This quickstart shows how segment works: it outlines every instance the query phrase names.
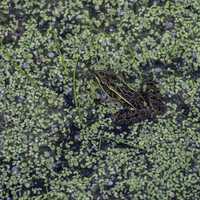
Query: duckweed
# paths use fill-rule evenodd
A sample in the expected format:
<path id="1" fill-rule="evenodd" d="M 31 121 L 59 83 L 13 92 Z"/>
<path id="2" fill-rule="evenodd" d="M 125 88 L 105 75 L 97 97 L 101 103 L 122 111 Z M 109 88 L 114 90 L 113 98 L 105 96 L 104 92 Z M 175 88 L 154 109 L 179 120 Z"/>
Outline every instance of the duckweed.
<path id="1" fill-rule="evenodd" d="M 78 0 L 58 1 L 13 1 L 1 0 L 0 7 L 0 160 L 0 199 L 4 200 L 27 199 L 35 199 L 39 200 L 52 199 L 58 200 L 67 199 L 106 199 L 161 199 L 165 200 L 174 199 L 186 200 L 199 199 L 200 193 L 199 185 L 200 161 L 200 141 L 199 137 L 200 129 L 199 121 L 200 115 L 200 72 L 199 68 L 200 60 L 199 38 L 200 34 L 200 2 L 196 0 L 189 1 L 181 0 L 166 1 L 152 0 L 122 0 L 112 1 L 94 0 L 82 1 Z M 111 69 L 116 72 L 125 72 L 129 78 L 129 84 L 136 87 L 143 76 L 152 76 L 161 84 L 161 93 L 167 97 L 167 112 L 155 122 L 146 121 L 127 127 L 113 127 L 111 121 L 110 114 L 117 109 L 113 104 L 96 101 L 95 93 L 97 88 L 92 79 L 91 70 Z"/>

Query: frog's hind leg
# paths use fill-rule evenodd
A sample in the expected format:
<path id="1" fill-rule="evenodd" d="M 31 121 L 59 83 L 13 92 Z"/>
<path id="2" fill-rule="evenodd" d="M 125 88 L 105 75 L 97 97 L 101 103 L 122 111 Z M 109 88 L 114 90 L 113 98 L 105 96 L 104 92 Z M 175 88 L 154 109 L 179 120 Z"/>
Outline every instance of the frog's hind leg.
<path id="1" fill-rule="evenodd" d="M 145 113 L 141 113 L 141 111 L 139 110 L 134 110 L 125 109 L 121 110 L 113 114 L 112 119 L 113 123 L 116 125 L 129 125 L 143 121 L 147 119 L 147 115 L 146 117 Z"/>

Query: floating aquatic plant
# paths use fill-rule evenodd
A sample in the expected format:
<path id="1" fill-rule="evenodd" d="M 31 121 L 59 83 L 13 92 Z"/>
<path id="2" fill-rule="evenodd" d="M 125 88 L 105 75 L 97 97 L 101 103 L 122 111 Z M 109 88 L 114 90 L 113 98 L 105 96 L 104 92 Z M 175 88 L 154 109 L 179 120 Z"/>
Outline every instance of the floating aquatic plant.
<path id="1" fill-rule="evenodd" d="M 78 0 L 60 1 L 12 1 L 2 0 L 0 4 L 0 136 L 0 199 L 124 199 L 199 199 L 200 194 L 199 189 L 200 142 L 199 138 L 200 82 L 199 57 L 200 53 L 199 44 L 200 31 L 199 22 L 200 3 L 198 0 L 186 1 L 181 0 L 175 1 L 148 0 L 134 1 L 127 0 L 121 1 L 106 1 L 96 0 L 82 1 Z M 143 121 L 128 127 L 113 127 L 110 118 L 110 113 L 116 110 L 112 105 L 96 103 L 96 89 L 89 74 L 90 70 L 109 70 L 126 73 L 129 86 L 139 86 L 141 79 L 146 77 L 150 74 L 159 82 L 161 93 L 166 95 L 168 100 L 166 114 L 155 122 L 151 121 Z"/>

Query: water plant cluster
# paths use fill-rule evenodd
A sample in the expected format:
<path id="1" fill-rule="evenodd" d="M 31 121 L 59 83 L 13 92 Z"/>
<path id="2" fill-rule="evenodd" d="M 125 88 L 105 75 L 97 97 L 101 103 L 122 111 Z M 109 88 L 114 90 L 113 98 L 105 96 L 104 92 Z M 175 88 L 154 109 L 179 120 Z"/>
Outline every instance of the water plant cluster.
<path id="1" fill-rule="evenodd" d="M 50 199 L 60 200 L 67 199 L 85 200 L 96 199 L 102 200 L 113 199 L 160 199 L 165 200 L 173 199 L 190 200 L 199 198 L 200 194 L 199 184 L 200 164 L 200 62 L 200 2 L 196 0 L 175 0 L 171 1 L 155 0 L 91 0 L 45 1 L 1 0 L 0 5 L 0 199 L 4 200 L 27 199 L 35 199 L 39 200 Z M 91 70 L 106 70 L 111 69 L 117 73 L 126 73 L 129 84 L 133 87 L 138 87 L 144 77 L 152 76 L 155 80 L 159 82 L 161 93 L 167 97 L 167 112 L 155 121 L 145 121 L 128 126 L 113 126 L 110 115 L 119 108 L 111 104 L 96 101 L 104 96 L 95 83 L 91 74 Z"/>

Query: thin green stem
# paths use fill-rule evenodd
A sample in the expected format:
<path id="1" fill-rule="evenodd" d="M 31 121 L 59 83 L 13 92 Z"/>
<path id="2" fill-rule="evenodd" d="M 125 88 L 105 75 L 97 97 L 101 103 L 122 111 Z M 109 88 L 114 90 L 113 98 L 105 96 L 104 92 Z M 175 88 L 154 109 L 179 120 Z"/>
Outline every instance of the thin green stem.
<path id="1" fill-rule="evenodd" d="M 76 69 L 77 65 L 75 65 L 73 72 L 73 93 L 75 106 L 78 107 L 77 99 L 76 90 L 76 73 L 77 67 Z"/>

